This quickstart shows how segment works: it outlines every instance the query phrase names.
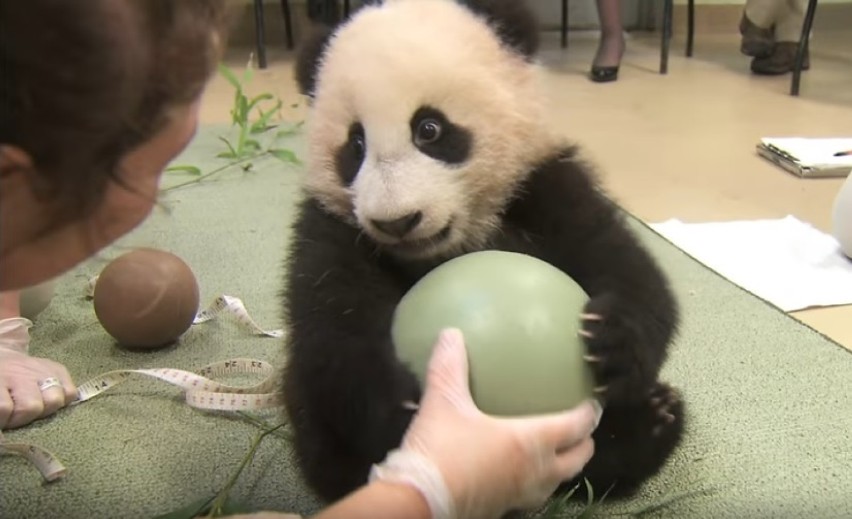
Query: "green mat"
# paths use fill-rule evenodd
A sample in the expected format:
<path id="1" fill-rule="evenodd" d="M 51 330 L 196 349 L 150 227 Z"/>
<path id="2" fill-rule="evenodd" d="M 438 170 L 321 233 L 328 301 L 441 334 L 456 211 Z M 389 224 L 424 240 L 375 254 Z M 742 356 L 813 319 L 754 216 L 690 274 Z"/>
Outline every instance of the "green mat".
<path id="1" fill-rule="evenodd" d="M 684 309 L 684 326 L 663 374 L 685 392 L 690 418 L 687 438 L 665 470 L 632 501 L 604 503 L 598 515 L 640 514 L 655 517 L 852 517 L 852 354 L 712 273 L 637 222 L 635 227 L 670 274 Z M 171 250 L 187 260 L 200 281 L 203 307 L 222 293 L 241 298 L 260 327 L 280 328 L 279 296 L 285 243 L 301 172 L 271 158 L 254 164 L 254 172 L 230 171 L 163 197 L 166 208 L 113 248 L 64 276 L 52 305 L 40 316 L 33 333 L 32 353 L 63 361 L 78 383 L 112 369 L 166 367 L 194 370 L 212 362 L 237 357 L 261 358 L 280 365 L 280 340 L 251 335 L 225 318 L 193 327 L 178 346 L 152 353 L 127 352 L 116 347 L 99 325 L 84 292 L 87 280 L 127 247 L 152 246 Z M 55 453 L 70 471 L 64 479 L 47 485 L 33 467 L 18 457 L 0 456 L 0 518 L 47 517 L 154 517 L 221 490 L 239 465 L 260 429 L 238 416 L 200 411 L 186 406 L 177 387 L 136 375 L 124 384 L 92 400 L 7 435 L 7 440 L 33 442 Z M 286 439 L 268 436 L 230 494 L 255 508 L 310 514 L 319 506 L 299 477 Z M 216 167 L 221 144 L 215 137 L 227 128 L 203 127 L 193 145 L 174 162 Z M 280 422 L 273 412 L 264 417 L 271 425 Z M 168 176 L 165 186 L 188 178 Z M 289 144 L 301 153 L 303 144 L 296 140 Z"/>

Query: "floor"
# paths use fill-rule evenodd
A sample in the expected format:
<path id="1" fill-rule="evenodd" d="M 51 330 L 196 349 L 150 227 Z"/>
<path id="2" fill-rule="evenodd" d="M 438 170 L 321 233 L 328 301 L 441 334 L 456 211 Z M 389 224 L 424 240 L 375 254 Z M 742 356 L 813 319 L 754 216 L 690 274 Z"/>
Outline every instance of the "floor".
<path id="1" fill-rule="evenodd" d="M 659 75 L 659 38 L 653 33 L 631 34 L 618 82 L 594 85 L 585 75 L 596 46 L 596 34 L 572 33 L 568 49 L 560 49 L 558 33 L 543 34 L 543 62 L 547 69 L 546 88 L 554 103 L 553 125 L 585 147 L 588 157 L 598 164 L 606 187 L 619 203 L 643 220 L 654 222 L 672 218 L 693 221 L 781 217 L 790 214 L 830 232 L 831 206 L 842 179 L 798 179 L 754 155 L 754 145 L 760 137 L 771 135 L 852 136 L 852 32 L 817 31 L 811 43 L 811 70 L 804 73 L 799 98 L 789 96 L 790 77 L 755 77 L 748 72 L 748 58 L 739 53 L 737 34 L 702 34 L 697 37 L 694 57 L 685 58 L 682 37 L 673 41 L 668 75 Z M 300 106 L 284 111 L 287 118 L 301 118 L 305 108 L 293 86 L 292 53 L 274 45 L 268 49 L 269 68 L 256 71 L 248 90 L 252 92 L 269 91 Z M 852 350 L 852 306 L 800 312 L 793 315 Z M 225 80 L 215 77 L 208 90 L 202 112 L 202 122 L 228 121 L 233 92 Z M 253 48 L 232 48 L 226 60 L 231 67 L 243 69 Z"/>

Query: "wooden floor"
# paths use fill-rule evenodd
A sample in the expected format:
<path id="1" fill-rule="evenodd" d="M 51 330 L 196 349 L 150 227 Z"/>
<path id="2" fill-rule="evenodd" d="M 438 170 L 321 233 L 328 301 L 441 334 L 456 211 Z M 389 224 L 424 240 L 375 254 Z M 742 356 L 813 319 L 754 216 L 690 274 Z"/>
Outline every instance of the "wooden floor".
<path id="1" fill-rule="evenodd" d="M 587 155 L 599 165 L 606 187 L 621 205 L 646 221 L 654 222 L 672 218 L 695 221 L 782 217 L 791 214 L 822 229 L 830 231 L 831 206 L 842 180 L 801 180 L 756 157 L 753 146 L 760 137 L 771 135 L 852 136 L 852 31 L 816 31 L 811 46 L 811 70 L 804 73 L 800 97 L 789 96 L 790 76 L 760 77 L 749 74 L 749 58 L 740 54 L 738 34 L 699 34 L 693 58 L 685 58 L 682 37 L 673 41 L 668 75 L 659 75 L 659 37 L 652 33 L 632 34 L 617 83 L 594 84 L 585 77 L 596 46 L 595 34 L 572 33 L 568 50 L 560 48 L 557 32 L 543 35 L 543 62 L 547 69 L 546 88 L 553 101 L 552 124 L 587 149 Z M 269 68 L 256 71 L 249 91 L 271 91 L 287 102 L 302 103 L 293 86 L 292 54 L 279 45 L 268 48 Z M 797 317 L 852 350 L 852 306 L 795 313 Z M 202 112 L 202 122 L 228 121 L 233 92 L 228 84 L 217 77 L 208 89 Z M 226 61 L 231 67 L 244 68 L 253 48 L 232 48 Z M 284 112 L 287 117 L 302 117 L 304 104 Z"/>

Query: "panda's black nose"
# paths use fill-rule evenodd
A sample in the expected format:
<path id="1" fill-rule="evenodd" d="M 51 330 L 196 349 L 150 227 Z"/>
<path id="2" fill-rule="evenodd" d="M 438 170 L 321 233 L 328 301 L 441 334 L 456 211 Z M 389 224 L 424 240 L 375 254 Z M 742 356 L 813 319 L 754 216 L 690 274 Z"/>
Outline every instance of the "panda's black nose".
<path id="1" fill-rule="evenodd" d="M 422 220 L 422 212 L 418 211 L 396 219 L 388 220 L 378 220 L 374 219 L 370 222 L 378 229 L 388 235 L 398 238 L 402 238 L 416 228 Z"/>

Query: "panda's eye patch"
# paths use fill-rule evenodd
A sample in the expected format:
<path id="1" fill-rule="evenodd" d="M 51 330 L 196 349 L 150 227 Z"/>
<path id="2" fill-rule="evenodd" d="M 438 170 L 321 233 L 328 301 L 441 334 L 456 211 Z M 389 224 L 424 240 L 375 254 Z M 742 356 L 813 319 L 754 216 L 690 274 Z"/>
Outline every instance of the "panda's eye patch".
<path id="1" fill-rule="evenodd" d="M 366 141 L 364 129 L 360 123 L 356 122 L 351 124 L 348 130 L 347 139 L 339 148 L 335 155 L 337 172 L 339 177 L 345 185 L 350 185 L 356 177 L 366 155 Z"/>
<path id="2" fill-rule="evenodd" d="M 428 106 L 423 106 L 414 113 L 410 121 L 411 141 L 424 154 L 434 159 L 453 165 L 461 164 L 467 160 L 472 150 L 473 137 L 470 131 L 450 121 L 446 115 L 438 109 Z"/>
<path id="3" fill-rule="evenodd" d="M 436 142 L 442 136 L 442 126 L 440 122 L 434 119 L 427 118 L 421 120 L 418 125 L 416 132 L 414 136 L 415 144 L 419 146 Z"/>

